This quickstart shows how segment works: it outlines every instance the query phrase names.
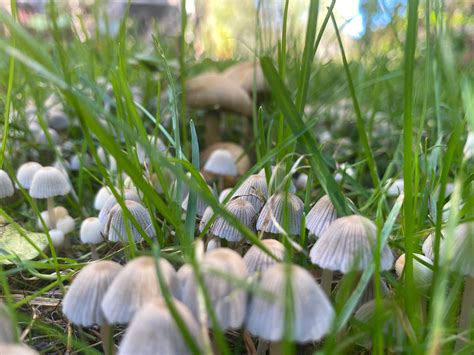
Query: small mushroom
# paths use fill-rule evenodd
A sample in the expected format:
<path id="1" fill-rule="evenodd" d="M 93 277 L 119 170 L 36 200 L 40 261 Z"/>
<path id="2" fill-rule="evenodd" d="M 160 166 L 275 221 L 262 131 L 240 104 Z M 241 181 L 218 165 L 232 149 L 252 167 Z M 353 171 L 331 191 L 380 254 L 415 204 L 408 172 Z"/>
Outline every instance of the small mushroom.
<path id="1" fill-rule="evenodd" d="M 16 177 L 18 181 L 18 182 L 24 189 L 29 190 L 30 187 L 34 176 L 36 172 L 38 172 L 42 167 L 42 165 L 36 162 L 28 162 L 23 164 L 18 168 Z"/>
<path id="2" fill-rule="evenodd" d="M 243 258 L 245 265 L 246 263 L 247 270 L 249 274 L 260 274 L 267 269 L 279 262 L 283 261 L 285 254 L 285 248 L 282 243 L 275 239 L 265 239 L 261 241 L 264 245 L 278 260 L 276 260 L 271 257 L 256 245 L 253 245 L 245 254 Z"/>
<path id="3" fill-rule="evenodd" d="M 0 199 L 1 199 L 12 196 L 14 193 L 14 189 L 13 184 L 10 178 L 7 173 L 3 170 L 0 169 Z"/>
<path id="4" fill-rule="evenodd" d="M 47 199 L 49 219 L 52 227 L 56 227 L 57 218 L 54 211 L 54 196 L 62 196 L 68 194 L 71 188 L 67 177 L 59 170 L 53 167 L 43 167 L 35 173 L 29 191 L 31 197 L 38 199 Z"/>
<path id="5" fill-rule="evenodd" d="M 63 312 L 66 316 L 73 324 L 85 327 L 90 327 L 95 324 L 99 325 L 105 354 L 113 354 L 113 344 L 109 342 L 112 338 L 110 335 L 111 329 L 101 308 L 101 304 L 107 292 L 113 281 L 119 274 L 122 269 L 122 266 L 112 261 L 103 260 L 91 263 L 82 269 L 75 278 L 67 292 L 63 302 Z"/>
<path id="6" fill-rule="evenodd" d="M 90 217 L 83 220 L 81 225 L 80 232 L 80 238 L 81 242 L 85 244 L 89 244 L 91 248 L 92 259 L 95 260 L 99 259 L 98 253 L 95 245 L 103 242 L 104 238 L 102 233 L 103 227 L 98 218 L 96 217 Z"/>
<path id="7" fill-rule="evenodd" d="M 110 196 L 113 196 L 110 190 L 107 186 L 102 186 L 96 194 L 94 200 L 94 209 L 98 210 L 99 211 L 103 208 L 106 202 Z"/>
<path id="8" fill-rule="evenodd" d="M 245 200 L 249 201 L 253 206 L 257 212 L 261 212 L 260 211 L 268 197 L 268 188 L 267 183 L 265 177 L 257 174 L 249 176 L 235 192 L 233 197 L 238 197 Z"/>

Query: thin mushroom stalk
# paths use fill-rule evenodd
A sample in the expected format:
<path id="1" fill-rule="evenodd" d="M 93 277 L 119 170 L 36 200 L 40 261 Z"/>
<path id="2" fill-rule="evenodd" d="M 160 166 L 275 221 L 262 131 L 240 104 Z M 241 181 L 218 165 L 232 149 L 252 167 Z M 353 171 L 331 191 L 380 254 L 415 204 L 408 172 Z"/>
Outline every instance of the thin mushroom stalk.
<path id="1" fill-rule="evenodd" d="M 461 309 L 459 319 L 459 335 L 468 330 L 471 329 L 470 326 L 474 308 L 474 277 L 467 275 L 465 278 L 465 282 L 462 301 Z M 455 350 L 457 351 L 461 349 L 464 345 L 464 341 L 460 338 L 457 339 Z"/>
<path id="2" fill-rule="evenodd" d="M 54 199 L 53 197 L 49 197 L 48 199 L 47 197 L 47 209 L 50 222 L 51 226 L 51 229 L 54 229 L 56 226 L 56 221 L 57 223 L 56 216 L 54 203 Z"/>
<path id="3" fill-rule="evenodd" d="M 113 327 L 106 323 L 100 326 L 100 333 L 102 341 L 103 350 L 105 355 L 114 355 L 115 351 L 113 339 Z"/>
<path id="4" fill-rule="evenodd" d="M 92 244 L 91 245 L 91 257 L 92 261 L 95 261 L 100 259 L 100 257 L 97 251 L 97 249 L 96 245 Z"/>
<path id="5" fill-rule="evenodd" d="M 332 270 L 324 269 L 322 271 L 321 282 L 321 286 L 322 288 L 328 296 L 331 294 L 332 286 L 333 272 Z"/>

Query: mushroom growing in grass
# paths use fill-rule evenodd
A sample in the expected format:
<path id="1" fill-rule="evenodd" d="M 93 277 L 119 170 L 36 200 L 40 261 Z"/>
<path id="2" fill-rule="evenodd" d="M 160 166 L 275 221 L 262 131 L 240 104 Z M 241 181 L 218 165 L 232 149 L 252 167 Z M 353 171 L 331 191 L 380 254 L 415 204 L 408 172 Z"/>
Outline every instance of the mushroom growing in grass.
<path id="1" fill-rule="evenodd" d="M 251 203 L 257 212 L 261 212 L 260 211 L 268 197 L 268 188 L 267 183 L 265 177 L 257 174 L 249 176 L 235 192 L 233 197 L 238 197 Z"/>
<path id="2" fill-rule="evenodd" d="M 102 308 L 106 318 L 112 324 L 125 324 L 130 322 L 135 313 L 143 307 L 148 302 L 161 295 L 161 290 L 156 269 L 156 263 L 154 258 L 147 256 L 141 256 L 127 263 L 109 288 L 102 302 Z M 164 259 L 160 259 L 158 265 L 165 285 L 169 288 L 172 295 L 175 296 L 179 294 L 179 286 L 176 272 L 170 263 Z"/>
<path id="3" fill-rule="evenodd" d="M 198 197 L 197 200 L 196 211 L 196 215 L 201 218 L 208 207 L 207 202 L 201 198 Z M 189 198 L 189 192 L 184 199 L 182 203 L 181 208 L 185 211 L 187 211 L 187 209 Z M 209 192 L 215 196 L 216 195 L 215 191 L 210 187 L 212 186 L 207 185 L 209 189 Z"/>
<path id="4" fill-rule="evenodd" d="M 446 240 L 441 246 L 441 262 L 444 263 L 446 257 L 449 253 L 453 256 L 449 263 L 449 268 L 453 271 L 464 277 L 464 288 L 458 328 L 460 333 L 472 330 L 472 324 L 474 316 L 474 222 L 466 222 L 459 225 L 455 228 L 453 237 L 452 250 L 447 250 L 449 244 Z M 460 350 L 465 343 L 459 336 L 456 342 L 456 350 Z"/>
<path id="5" fill-rule="evenodd" d="M 70 238 L 68 237 L 66 238 L 67 235 L 74 231 L 75 227 L 75 222 L 73 218 L 68 215 L 62 218 L 58 218 L 56 224 L 56 229 L 61 231 L 64 233 L 65 239 L 65 248 L 68 248 L 70 244 Z"/>
<path id="6" fill-rule="evenodd" d="M 62 206 L 57 206 L 53 209 L 56 217 L 57 222 L 58 221 L 70 215 L 69 214 L 67 210 L 67 209 Z M 49 214 L 47 210 L 46 211 L 42 211 L 40 214 L 45 224 L 47 229 L 53 228 L 53 227 L 49 218 Z M 38 216 L 37 223 L 37 227 L 39 230 L 43 230 L 43 226 L 40 218 Z"/>
<path id="7" fill-rule="evenodd" d="M 239 329 L 244 323 L 247 298 L 247 292 L 238 282 L 243 282 L 247 278 L 247 273 L 245 265 L 239 254 L 232 250 L 227 248 L 218 248 L 204 254 L 201 264 L 201 270 L 205 288 L 208 294 L 216 316 L 217 322 L 222 330 L 233 329 Z M 181 295 L 182 301 L 186 304 L 197 319 L 204 320 L 200 315 L 198 301 L 196 295 L 198 291 L 197 283 L 193 272 L 187 272 L 181 280 L 183 286 L 181 289 Z M 209 319 L 208 326 L 213 326 Z"/>
<path id="8" fill-rule="evenodd" d="M 105 202 L 99 213 L 98 218 L 100 222 L 104 225 L 107 223 L 110 211 L 117 203 L 117 198 L 113 195 L 111 195 Z M 131 201 L 140 202 L 140 198 L 136 192 L 137 191 L 125 189 L 122 197 L 124 201 L 131 200 Z"/>
<path id="9" fill-rule="evenodd" d="M 218 149 L 213 152 L 209 157 L 203 167 L 203 171 L 210 173 L 218 177 L 218 190 L 223 192 L 224 188 L 224 176 L 234 177 L 238 175 L 237 168 L 235 163 L 234 158 L 230 152 L 224 149 Z"/>
<path id="10" fill-rule="evenodd" d="M 90 217 L 83 220 L 81 225 L 80 232 L 80 238 L 81 242 L 85 244 L 89 244 L 91 248 L 91 255 L 93 260 L 98 260 L 99 256 L 97 252 L 96 245 L 101 243 L 104 241 L 104 237 L 102 233 L 103 227 L 98 218 L 96 217 Z"/>
<path id="11" fill-rule="evenodd" d="M 117 204 L 109 211 L 108 218 L 104 231 L 110 241 L 119 241 L 124 242 L 128 241 L 128 230 L 130 234 L 133 240 L 137 242 L 142 240 L 142 236 L 139 230 L 124 213 L 121 205 Z M 148 237 L 153 238 L 155 234 L 150 214 L 146 208 L 138 202 L 130 200 L 124 201 L 126 208 L 147 235 Z"/>
<path id="12" fill-rule="evenodd" d="M 300 266 L 278 263 L 263 271 L 259 280 L 255 287 L 255 293 L 251 299 L 247 310 L 246 327 L 251 334 L 271 343 L 271 352 L 279 353 L 278 345 L 284 338 L 286 323 L 290 321 L 291 336 L 289 340 L 299 343 L 305 343 L 318 341 L 328 333 L 335 317 L 335 312 L 328 298 L 309 272 Z M 287 300 L 289 296 L 292 300 L 290 309 L 286 309 L 290 304 Z"/>
<path id="13" fill-rule="evenodd" d="M 141 354 L 169 355 L 168 354 L 184 355 L 193 353 L 189 348 L 181 331 L 174 317 L 168 308 L 164 300 L 160 298 L 155 298 L 146 304 L 136 313 L 126 331 L 119 348 L 118 355 Z M 172 300 L 173 305 L 177 311 L 177 315 L 181 320 L 195 346 L 197 351 L 201 352 L 203 348 L 203 342 L 198 323 L 189 310 L 184 304 L 177 300 Z"/>
<path id="14" fill-rule="evenodd" d="M 354 271 L 359 273 L 369 266 L 372 261 L 376 244 L 376 227 L 374 223 L 365 217 L 355 215 L 338 218 L 326 229 L 310 251 L 310 257 L 313 264 L 317 264 L 323 269 L 321 285 L 326 292 L 330 295 L 332 282 L 332 271 L 339 271 L 345 274 Z M 380 271 L 391 269 L 393 262 L 393 255 L 389 247 L 386 244 L 382 249 L 380 256 Z"/>
<path id="15" fill-rule="evenodd" d="M 112 332 L 100 305 L 113 281 L 119 274 L 123 267 L 115 262 L 105 260 L 93 262 L 82 269 L 76 276 L 68 290 L 64 298 L 63 305 L 63 312 L 71 323 L 79 326 L 90 327 L 96 324 L 100 326 L 100 332 L 103 344 L 104 354 L 113 354 L 113 349 Z"/>
<path id="16" fill-rule="evenodd" d="M 23 164 L 18 168 L 16 176 L 18 182 L 24 189 L 29 190 L 30 187 L 34 176 L 36 172 L 40 170 L 42 167 L 42 165 L 36 162 L 28 162 Z"/>
<path id="17" fill-rule="evenodd" d="M 49 218 L 52 228 L 56 227 L 57 218 L 54 209 L 54 196 L 63 196 L 69 193 L 71 188 L 67 177 L 59 170 L 53 167 L 43 167 L 37 171 L 33 178 L 29 192 L 31 197 L 38 199 L 47 199 L 47 206 Z"/>
<path id="18" fill-rule="evenodd" d="M 300 235 L 301 229 L 301 220 L 303 216 L 304 204 L 299 197 L 291 193 L 280 192 L 271 196 L 267 201 L 261 211 L 257 221 L 256 227 L 257 231 L 261 231 L 273 234 L 279 234 L 283 233 L 283 229 L 287 231 L 289 235 Z"/>
<path id="19" fill-rule="evenodd" d="M 249 94 L 253 95 L 254 83 L 257 95 L 261 94 L 269 90 L 266 84 L 264 75 L 262 70 L 259 64 L 251 61 L 246 61 L 244 62 L 238 63 L 226 69 L 222 74 L 227 78 L 235 82 Z"/>
<path id="20" fill-rule="evenodd" d="M 311 235 L 318 237 L 322 235 L 323 233 L 329 226 L 337 217 L 337 213 L 330 199 L 326 194 L 320 199 L 319 199 L 306 215 L 306 227 L 309 231 Z"/>
<path id="21" fill-rule="evenodd" d="M 255 230 L 255 224 L 257 213 L 251 203 L 241 199 L 237 198 L 230 201 L 225 205 L 225 209 L 234 216 L 244 225 L 248 228 L 253 231 Z M 232 242 L 238 242 L 242 240 L 244 236 L 240 231 L 220 215 L 218 215 L 210 229 L 210 234 Z"/>
<path id="22" fill-rule="evenodd" d="M 0 199 L 12 196 L 14 193 L 14 189 L 13 184 L 10 178 L 7 173 L 3 170 L 0 169 Z"/>
<path id="23" fill-rule="evenodd" d="M 283 261 L 285 254 L 285 248 L 282 243 L 275 239 L 265 239 L 261 241 L 263 245 L 279 260 L 276 260 L 263 251 L 259 246 L 253 245 L 245 254 L 243 258 L 245 264 L 249 274 L 260 274 L 267 269 L 279 262 Z"/>
<path id="24" fill-rule="evenodd" d="M 112 196 L 113 196 L 108 186 L 102 186 L 96 194 L 94 200 L 94 209 L 98 210 L 99 211 L 103 208 L 108 199 Z"/>
<path id="25" fill-rule="evenodd" d="M 203 109 L 208 110 L 205 119 L 205 140 L 207 146 L 219 141 L 221 136 L 219 111 L 224 111 L 239 114 L 245 116 L 245 123 L 244 135 L 251 136 L 250 122 L 249 120 L 252 115 L 252 102 L 247 92 L 243 89 L 234 81 L 218 73 L 205 73 L 189 79 L 186 84 L 186 97 L 188 105 L 192 108 L 199 109 Z"/>

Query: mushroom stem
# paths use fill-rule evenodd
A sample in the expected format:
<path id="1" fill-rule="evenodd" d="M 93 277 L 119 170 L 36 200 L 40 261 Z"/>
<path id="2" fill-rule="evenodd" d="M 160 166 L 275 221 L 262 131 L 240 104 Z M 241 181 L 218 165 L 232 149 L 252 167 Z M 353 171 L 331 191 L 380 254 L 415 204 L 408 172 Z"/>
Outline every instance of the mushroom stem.
<path id="1" fill-rule="evenodd" d="M 218 186 L 217 185 L 219 193 L 223 191 L 225 187 L 224 178 L 224 176 L 220 175 L 219 174 L 217 182 Z"/>
<path id="2" fill-rule="evenodd" d="M 206 146 L 211 146 L 211 145 L 220 141 L 219 114 L 215 111 L 210 111 L 205 119 L 205 134 Z"/>
<path id="3" fill-rule="evenodd" d="M 268 347 L 268 343 L 264 340 L 263 339 L 259 339 L 257 347 L 257 355 L 266 355 Z"/>
<path id="4" fill-rule="evenodd" d="M 108 324 L 104 324 L 100 326 L 100 331 L 104 353 L 106 355 L 112 355 L 116 352 L 114 351 L 113 334 L 112 327 Z"/>
<path id="5" fill-rule="evenodd" d="M 52 197 L 48 198 L 47 199 L 47 209 L 50 222 L 50 229 L 54 229 L 56 226 L 56 218 L 54 202 L 54 198 Z"/>
<path id="6" fill-rule="evenodd" d="M 328 296 L 331 294 L 332 288 L 332 283 L 333 273 L 331 270 L 323 269 L 322 271 L 321 282 L 321 286 L 325 292 Z"/>
<path id="7" fill-rule="evenodd" d="M 467 330 L 471 329 L 470 326 L 474 308 L 474 277 L 467 275 L 465 278 L 465 282 L 462 301 L 461 309 L 459 317 L 458 335 Z M 455 351 L 459 350 L 465 345 L 465 341 L 459 336 L 456 342 Z"/>
<path id="8" fill-rule="evenodd" d="M 94 261 L 101 259 L 100 258 L 95 244 L 91 244 L 91 259 Z"/>
<path id="9" fill-rule="evenodd" d="M 269 354 L 272 355 L 281 355 L 284 353 L 283 350 L 282 342 L 270 342 L 269 347 Z"/>

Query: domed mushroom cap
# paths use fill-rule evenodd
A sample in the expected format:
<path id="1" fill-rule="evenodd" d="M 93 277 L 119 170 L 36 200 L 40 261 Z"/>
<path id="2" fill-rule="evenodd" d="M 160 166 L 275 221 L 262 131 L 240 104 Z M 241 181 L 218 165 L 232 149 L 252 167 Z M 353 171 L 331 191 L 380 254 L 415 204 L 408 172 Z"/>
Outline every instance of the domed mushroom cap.
<path id="1" fill-rule="evenodd" d="M 237 176 L 237 167 L 234 161 L 234 158 L 230 152 L 224 149 L 217 149 L 211 154 L 204 165 L 203 169 L 204 171 L 218 175 L 227 176 Z"/>
<path id="2" fill-rule="evenodd" d="M 41 199 L 46 198 L 50 198 L 56 196 L 65 195 L 70 192 L 70 185 L 68 180 L 62 172 L 56 168 L 52 167 L 43 167 L 35 173 L 32 181 L 29 192 L 31 197 Z"/>
<path id="3" fill-rule="evenodd" d="M 309 272 L 298 266 L 279 263 L 263 271 L 257 286 L 258 290 L 268 292 L 267 297 L 263 294 L 255 294 L 250 301 L 247 314 L 246 327 L 252 335 L 274 342 L 282 340 L 284 335 L 285 323 L 285 309 L 287 282 L 291 281 L 291 286 L 293 305 L 293 315 L 291 320 L 292 340 L 299 343 L 305 343 L 318 340 L 328 333 L 335 316 L 334 310 L 325 293 L 315 281 Z"/>
<path id="4" fill-rule="evenodd" d="M 428 290 L 431 284 L 433 274 L 432 269 L 426 266 L 415 258 L 413 258 L 413 273 L 414 283 L 416 287 L 422 290 Z M 405 254 L 402 254 L 396 261 L 394 267 L 397 275 L 400 279 L 404 271 L 405 265 Z M 432 265 L 432 261 L 427 257 L 423 255 L 414 253 L 416 254 L 412 254 L 429 265 Z"/>
<path id="5" fill-rule="evenodd" d="M 40 126 L 40 130 L 36 132 L 35 136 L 36 140 L 37 145 L 49 145 L 49 142 L 45 133 L 41 127 Z M 47 128 L 47 130 L 51 138 L 52 143 L 56 144 L 56 145 L 60 143 L 60 137 L 56 130 L 55 130 L 51 128 Z"/>
<path id="6" fill-rule="evenodd" d="M 257 212 L 260 211 L 268 197 L 268 188 L 267 183 L 265 177 L 257 174 L 249 176 L 236 191 L 234 194 L 234 197 L 238 197 L 245 200 L 249 201 L 254 207 Z"/>
<path id="7" fill-rule="evenodd" d="M 434 239 L 433 241 L 434 234 L 432 233 L 427 236 L 422 245 L 422 251 L 425 256 L 432 260 L 434 259 Z M 444 240 L 442 239 L 439 241 L 441 242 Z"/>
<path id="8" fill-rule="evenodd" d="M 98 210 L 100 211 L 104 206 L 110 196 L 113 196 L 110 190 L 107 186 L 102 186 L 96 194 L 94 200 L 94 209 Z"/>
<path id="9" fill-rule="evenodd" d="M 36 162 L 28 162 L 23 164 L 22 164 L 18 169 L 16 177 L 18 181 L 18 182 L 24 189 L 28 190 L 30 187 L 35 173 L 41 169 L 42 165 Z"/>
<path id="10" fill-rule="evenodd" d="M 98 218 L 94 217 L 89 217 L 84 220 L 81 225 L 80 232 L 80 238 L 82 243 L 89 244 L 98 244 L 103 242 L 104 238 L 102 232 L 103 227 Z"/>
<path id="11" fill-rule="evenodd" d="M 216 150 L 220 150 L 222 149 L 230 152 L 237 167 L 237 171 L 238 175 L 243 175 L 249 170 L 251 166 L 251 162 L 249 157 L 246 153 L 244 148 L 237 144 L 230 142 L 219 142 L 210 146 L 204 150 L 201 154 L 201 160 L 205 165 L 211 154 Z"/>
<path id="12" fill-rule="evenodd" d="M 227 78 L 238 84 L 242 88 L 248 93 L 252 95 L 254 83 L 254 70 L 255 72 L 255 85 L 257 93 L 261 93 L 268 90 L 265 80 L 264 75 L 259 63 L 255 63 L 250 61 L 245 61 L 232 66 L 225 70 L 222 74 Z"/>
<path id="13" fill-rule="evenodd" d="M 99 213 L 98 217 L 100 222 L 104 224 L 107 222 L 109 215 L 111 209 L 117 204 L 117 200 L 114 195 L 111 195 L 106 201 L 103 206 Z M 129 200 L 134 201 L 139 203 L 140 199 L 136 191 L 128 189 L 125 189 L 123 194 L 123 198 L 125 201 Z"/>
<path id="14" fill-rule="evenodd" d="M 57 221 L 56 227 L 59 231 L 60 230 L 66 235 L 72 232 L 75 228 L 75 222 L 73 218 L 68 215 L 62 218 L 59 218 Z"/>
<path id="15" fill-rule="evenodd" d="M 467 276 L 474 277 L 474 222 L 467 222 L 459 225 L 455 228 L 454 234 L 453 253 L 453 257 L 449 265 L 452 270 L 462 275 Z M 442 259 L 446 252 L 445 250 L 447 243 L 442 243 L 441 248 L 441 253 Z"/>
<path id="16" fill-rule="evenodd" d="M 101 307 L 101 303 L 106 293 L 112 282 L 117 276 L 122 269 L 122 266 L 114 262 L 105 260 L 93 262 L 82 269 L 77 275 L 73 281 L 67 292 L 63 302 L 63 312 L 70 321 L 74 324 L 86 327 L 96 324 L 101 325 L 107 322 Z"/>
<path id="17" fill-rule="evenodd" d="M 55 109 L 51 109 L 47 114 L 47 126 L 57 131 L 62 131 L 66 130 L 69 126 L 69 119 L 68 117 L 63 111 Z"/>
<path id="18" fill-rule="evenodd" d="M 14 189 L 13 184 L 10 178 L 7 173 L 3 170 L 0 169 L 0 198 L 11 197 L 14 193 Z"/>
<path id="19" fill-rule="evenodd" d="M 265 239 L 261 241 L 278 260 L 274 259 L 267 254 L 256 245 L 253 245 L 246 253 L 243 258 L 245 264 L 247 268 L 249 274 L 260 273 L 279 262 L 283 261 L 285 253 L 285 248 L 282 243 L 277 240 L 273 239 Z"/>
<path id="20" fill-rule="evenodd" d="M 220 203 L 223 203 L 227 197 L 228 197 L 232 190 L 232 188 L 224 188 L 220 193 L 218 199 Z M 233 197 L 231 196 L 230 196 L 231 198 Z"/>
<path id="21" fill-rule="evenodd" d="M 281 232 L 280 228 L 285 228 L 288 233 L 292 235 L 300 235 L 301 227 L 301 221 L 303 214 L 304 204 L 299 197 L 291 193 L 286 193 L 282 192 L 273 195 L 269 198 L 260 213 L 256 227 L 257 230 L 275 234 L 280 234 Z M 275 224 L 278 223 L 279 227 Z"/>
<path id="22" fill-rule="evenodd" d="M 105 229 L 105 233 L 110 241 L 128 241 L 128 237 L 127 230 L 129 230 L 134 240 L 138 241 L 142 240 L 142 235 L 132 222 L 124 215 L 122 208 L 118 203 L 110 210 Z M 129 212 L 133 216 L 144 231 L 151 239 L 155 234 L 150 215 L 147 209 L 139 203 L 131 200 L 126 200 L 125 205 Z"/>
<path id="23" fill-rule="evenodd" d="M 337 219 L 329 226 L 315 244 L 311 250 L 310 255 L 312 263 L 319 265 L 321 268 L 346 273 L 350 271 L 362 271 L 370 264 L 373 257 L 373 250 L 376 245 L 376 228 L 373 222 L 364 217 L 356 215 L 352 215 Z M 393 261 L 393 255 L 389 247 L 385 245 L 382 250 L 380 258 L 380 264 L 381 270 L 388 270 L 392 267 Z"/>
<path id="24" fill-rule="evenodd" d="M 201 198 L 197 197 L 197 202 L 196 215 L 201 218 L 208 207 L 207 202 Z M 189 192 L 184 199 L 182 203 L 181 208 L 185 211 L 187 211 L 187 207 L 189 200 Z M 209 191 L 214 195 L 216 195 L 215 191 L 208 185 Z"/>
<path id="25" fill-rule="evenodd" d="M 155 259 L 147 256 L 143 256 L 134 259 L 127 264 L 110 286 L 102 302 L 102 308 L 108 322 L 112 324 L 125 324 L 130 322 L 135 313 L 144 305 L 156 297 L 161 296 L 161 290 L 156 269 Z M 176 272 L 169 262 L 164 259 L 160 259 L 158 266 L 160 269 L 164 283 L 170 290 L 173 295 L 177 295 L 179 291 L 179 286 Z"/>
<path id="26" fill-rule="evenodd" d="M 149 141 L 151 146 L 157 151 L 163 153 L 165 153 L 167 148 L 163 141 L 158 137 L 156 136 L 148 136 Z M 143 164 L 147 162 L 148 162 L 149 158 L 148 154 L 144 147 L 140 144 L 138 143 L 136 147 L 137 156 L 140 163 Z"/>
<path id="27" fill-rule="evenodd" d="M 213 216 L 214 214 L 213 210 L 211 207 L 207 207 L 202 215 L 199 225 L 199 232 L 202 232 L 206 226 Z"/>
<path id="28" fill-rule="evenodd" d="M 323 233 L 329 226 L 337 217 L 337 213 L 330 199 L 326 194 L 319 200 L 318 200 L 308 213 L 306 217 L 306 228 L 310 231 L 311 235 L 317 236 L 321 236 Z"/>
<path id="29" fill-rule="evenodd" d="M 64 244 L 65 236 L 63 231 L 58 229 L 51 229 L 53 230 L 49 230 L 49 233 L 53 246 L 57 247 L 61 247 Z"/>
<path id="30" fill-rule="evenodd" d="M 133 318 L 125 333 L 124 337 L 120 345 L 118 353 L 123 355 L 134 354 L 154 354 L 159 355 L 178 354 L 183 355 L 192 353 L 188 347 L 180 330 L 166 304 L 163 300 L 158 298 L 151 301 L 142 307 Z M 177 300 L 173 300 L 174 307 L 187 329 L 193 341 L 195 342 L 199 349 L 203 349 L 202 335 L 198 324 L 187 307 Z"/>
<path id="31" fill-rule="evenodd" d="M 233 215 L 244 225 L 253 231 L 255 230 L 256 212 L 254 208 L 250 202 L 238 198 L 228 202 L 225 207 L 227 211 Z M 244 236 L 233 224 L 228 222 L 219 214 L 209 230 L 211 234 L 232 242 L 236 242 L 242 240 Z"/>
<path id="32" fill-rule="evenodd" d="M 272 187 L 273 187 L 274 191 L 282 191 L 282 184 L 287 177 L 287 173 L 286 168 L 283 164 L 278 164 L 275 166 L 271 166 L 271 174 L 269 182 Z M 290 179 L 288 188 L 288 192 L 292 193 L 296 193 L 296 187 L 292 179 Z M 266 172 L 264 168 L 259 171 L 258 175 L 262 176 L 262 177 L 266 178 Z"/>
<path id="33" fill-rule="evenodd" d="M 39 353 L 35 350 L 23 344 L 6 344 L 0 343 L 0 354 L 11 355 L 39 355 Z"/>
<path id="34" fill-rule="evenodd" d="M 188 105 L 193 108 L 210 109 L 220 109 L 250 117 L 252 114 L 252 102 L 249 96 L 245 90 L 241 88 L 238 84 L 222 75 L 215 73 L 204 73 L 188 80 L 186 84 L 186 96 Z"/>
<path id="35" fill-rule="evenodd" d="M 239 280 L 243 281 L 247 276 L 245 265 L 241 257 L 233 250 L 226 248 L 220 248 L 207 252 L 204 256 L 201 265 L 201 271 L 203 275 L 204 285 L 208 293 L 219 324 L 222 330 L 240 328 L 244 321 L 247 298 L 246 290 L 237 284 L 235 280 Z M 182 300 L 190 309 L 197 319 L 199 312 L 196 296 L 197 292 L 197 284 L 193 273 L 188 273 L 182 283 Z M 212 326 L 211 321 L 208 326 Z"/>

